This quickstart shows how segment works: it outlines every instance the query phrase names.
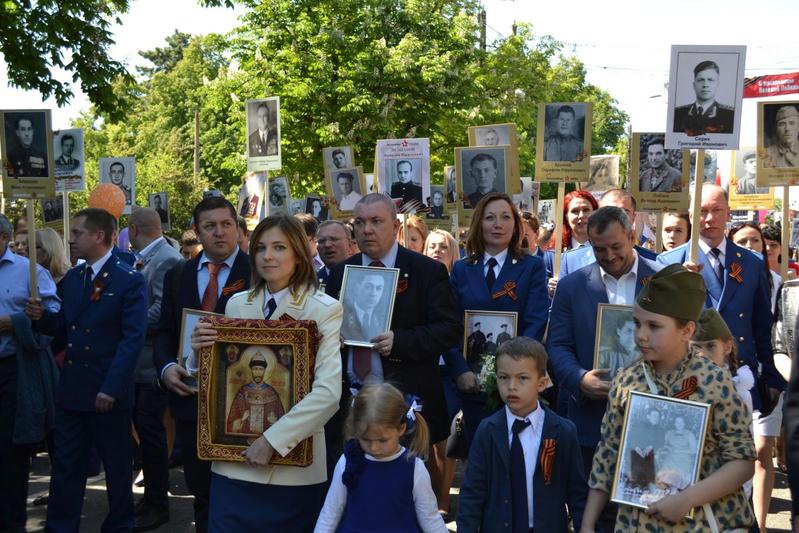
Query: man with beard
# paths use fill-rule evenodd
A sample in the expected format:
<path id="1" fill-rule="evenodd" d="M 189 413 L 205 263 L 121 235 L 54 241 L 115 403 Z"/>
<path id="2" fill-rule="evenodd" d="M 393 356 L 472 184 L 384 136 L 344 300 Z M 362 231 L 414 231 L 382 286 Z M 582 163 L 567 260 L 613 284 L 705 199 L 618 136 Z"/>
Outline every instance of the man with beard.
<path id="1" fill-rule="evenodd" d="M 240 387 L 231 405 L 227 421 L 227 431 L 236 434 L 247 434 L 254 435 L 263 433 L 285 413 L 284 408 L 274 388 L 264 381 L 267 365 L 267 359 L 262 353 L 257 352 L 252 357 L 249 363 L 252 380 L 248 383 Z"/>

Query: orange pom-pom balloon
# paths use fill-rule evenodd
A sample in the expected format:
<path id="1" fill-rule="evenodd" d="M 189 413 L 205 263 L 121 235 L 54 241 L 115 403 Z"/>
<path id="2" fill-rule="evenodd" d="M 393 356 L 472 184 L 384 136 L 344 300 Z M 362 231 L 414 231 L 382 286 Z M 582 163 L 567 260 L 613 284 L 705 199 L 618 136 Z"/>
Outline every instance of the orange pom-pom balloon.
<path id="1" fill-rule="evenodd" d="M 117 219 L 122 215 L 125 205 L 125 195 L 121 188 L 110 183 L 99 184 L 89 195 L 88 204 L 89 207 L 104 209 Z"/>

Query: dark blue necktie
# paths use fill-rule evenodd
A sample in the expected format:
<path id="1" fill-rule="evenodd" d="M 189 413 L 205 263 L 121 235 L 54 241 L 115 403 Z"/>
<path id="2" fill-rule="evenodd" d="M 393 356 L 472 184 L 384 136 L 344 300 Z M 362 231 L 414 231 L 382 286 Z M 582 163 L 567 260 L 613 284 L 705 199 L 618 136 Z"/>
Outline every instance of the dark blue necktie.
<path id="1" fill-rule="evenodd" d="M 493 268 L 499 264 L 495 258 L 491 257 L 488 261 L 488 270 L 486 274 L 486 282 L 489 292 L 493 289 L 494 282 L 496 281 L 496 276 Z"/>
<path id="2" fill-rule="evenodd" d="M 511 477 L 512 507 L 512 532 L 516 533 L 529 532 L 528 504 L 527 497 L 527 479 L 523 448 L 520 441 L 519 433 L 529 426 L 531 422 L 518 419 L 516 419 L 512 426 L 512 440 L 510 452 L 511 465 L 510 472 Z"/>
<path id="3" fill-rule="evenodd" d="M 724 283 L 724 266 L 722 262 L 720 257 L 721 251 L 717 248 L 712 248 L 711 251 L 715 257 L 719 265 L 716 268 L 716 274 L 723 287 Z"/>
<path id="4" fill-rule="evenodd" d="M 270 298 L 267 303 L 268 311 L 268 312 L 265 317 L 266 320 L 270 319 L 276 308 L 276 302 L 274 298 Z"/>

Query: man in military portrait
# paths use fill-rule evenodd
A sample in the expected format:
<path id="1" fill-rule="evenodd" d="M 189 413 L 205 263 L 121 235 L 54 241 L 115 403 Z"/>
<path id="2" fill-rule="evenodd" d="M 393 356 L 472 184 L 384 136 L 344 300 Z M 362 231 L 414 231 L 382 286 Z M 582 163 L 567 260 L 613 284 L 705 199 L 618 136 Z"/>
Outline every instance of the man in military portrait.
<path id="1" fill-rule="evenodd" d="M 387 317 L 384 296 L 386 281 L 382 273 L 374 271 L 353 273 L 351 278 L 353 283 L 348 286 L 343 302 L 345 307 L 343 321 L 340 334 L 347 340 L 366 342 L 384 332 Z"/>
<path id="2" fill-rule="evenodd" d="M 482 197 L 492 192 L 498 192 L 495 187 L 495 181 L 497 177 L 498 169 L 498 165 L 497 161 L 492 155 L 485 153 L 479 153 L 471 159 L 470 166 L 470 174 L 474 181 L 476 190 L 468 195 L 470 206 L 473 210 Z"/>
<path id="3" fill-rule="evenodd" d="M 663 137 L 657 137 L 648 143 L 647 148 L 647 160 L 649 167 L 640 173 L 639 191 L 644 192 L 678 192 L 682 190 L 681 176 L 681 172 L 668 164 L 666 160 L 666 155 Z"/>
<path id="4" fill-rule="evenodd" d="M 791 104 L 780 107 L 777 111 L 775 119 L 776 131 L 776 141 L 766 148 L 766 152 L 767 156 L 764 160 L 764 167 L 773 168 L 794 168 L 799 166 L 799 111 L 796 106 Z"/>
<path id="5" fill-rule="evenodd" d="M 467 361 L 472 367 L 479 366 L 481 359 L 485 352 L 486 336 L 481 330 L 481 322 L 475 322 L 472 330 L 467 339 L 467 346 L 466 355 Z"/>
<path id="6" fill-rule="evenodd" d="M 512 339 L 511 333 L 508 333 L 508 324 L 501 324 L 501 331 L 497 337 L 497 346 L 501 346 L 505 342 Z"/>
<path id="7" fill-rule="evenodd" d="M 109 166 L 109 179 L 111 183 L 119 187 L 125 195 L 125 199 L 126 205 L 131 205 L 131 196 L 132 192 L 130 187 L 127 183 L 125 177 L 126 172 L 123 163 L 116 161 Z"/>
<path id="8" fill-rule="evenodd" d="M 544 161 L 566 161 L 570 162 L 579 161 L 583 159 L 584 146 L 582 138 L 578 138 L 575 132 L 577 121 L 576 111 L 572 105 L 563 105 L 558 108 L 555 124 L 555 133 L 549 132 L 544 141 Z"/>
<path id="9" fill-rule="evenodd" d="M 674 116 L 673 132 L 684 133 L 691 137 L 695 136 L 720 133 L 733 134 L 735 112 L 734 108 L 716 101 L 716 94 L 718 89 L 720 71 L 719 67 L 715 62 L 707 60 L 699 63 L 694 67 L 693 89 L 695 93 L 695 100 L 692 104 L 675 107 Z"/>
<path id="10" fill-rule="evenodd" d="M 256 122 L 257 128 L 251 132 L 248 139 L 249 157 L 259 157 L 277 155 L 278 153 L 277 133 L 274 127 L 270 122 L 270 112 L 266 102 L 261 102 L 257 104 L 256 113 Z"/>
<path id="11" fill-rule="evenodd" d="M 737 180 L 736 194 L 768 194 L 769 190 L 768 187 L 756 187 L 756 154 L 752 149 L 743 153 L 742 162 L 744 171 L 744 175 Z"/>
<path id="12" fill-rule="evenodd" d="M 396 165 L 396 172 L 397 180 L 392 184 L 390 194 L 391 198 L 402 198 L 403 204 L 411 200 L 416 200 L 421 203 L 423 194 L 422 187 L 414 182 L 415 170 L 411 161 L 405 160 L 399 160 Z"/>
<path id="13" fill-rule="evenodd" d="M 18 116 L 14 121 L 14 137 L 16 142 L 9 146 L 7 154 L 14 177 L 48 177 L 47 152 L 40 146 L 42 142 L 35 137 L 44 136 L 44 132 L 36 131 L 32 117 L 23 114 Z M 6 143 L 12 138 L 6 130 Z"/>
<path id="14" fill-rule="evenodd" d="M 71 134 L 64 134 L 60 139 L 60 144 L 61 154 L 55 161 L 57 172 L 68 172 L 76 170 L 80 165 L 80 161 L 72 156 L 76 143 L 74 136 Z"/>

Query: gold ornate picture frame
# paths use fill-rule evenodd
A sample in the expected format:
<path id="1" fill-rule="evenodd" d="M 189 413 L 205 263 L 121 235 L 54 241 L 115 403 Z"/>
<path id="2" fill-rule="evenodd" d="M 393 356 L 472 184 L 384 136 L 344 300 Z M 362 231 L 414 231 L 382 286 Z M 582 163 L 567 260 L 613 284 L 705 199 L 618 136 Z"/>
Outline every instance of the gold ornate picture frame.
<path id="1" fill-rule="evenodd" d="M 274 321 L 209 317 L 204 320 L 218 331 L 218 338 L 213 346 L 204 348 L 199 353 L 199 378 L 198 457 L 207 460 L 243 462 L 242 452 L 311 391 L 316 353 L 320 340 L 316 321 Z M 301 442 L 284 457 L 275 454 L 269 464 L 276 465 L 307 466 L 313 462 L 312 436 Z"/>

